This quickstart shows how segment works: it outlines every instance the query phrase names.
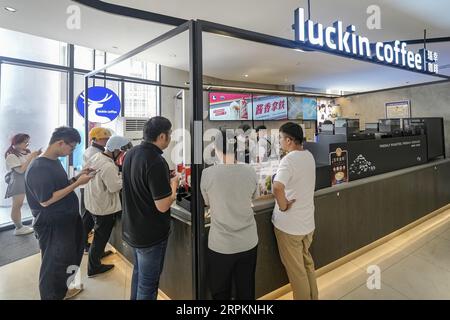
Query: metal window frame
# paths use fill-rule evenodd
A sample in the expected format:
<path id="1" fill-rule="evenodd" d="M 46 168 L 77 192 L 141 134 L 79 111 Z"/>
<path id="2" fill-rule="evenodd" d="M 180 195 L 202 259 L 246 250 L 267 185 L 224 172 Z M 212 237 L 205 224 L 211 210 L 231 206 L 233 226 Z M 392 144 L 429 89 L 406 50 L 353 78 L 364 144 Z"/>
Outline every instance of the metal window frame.
<path id="1" fill-rule="evenodd" d="M 67 91 L 66 106 L 67 117 L 66 122 L 69 127 L 73 127 L 75 107 L 75 93 L 74 91 L 75 75 L 84 75 L 92 71 L 90 70 L 75 68 L 75 44 L 66 43 L 67 45 L 67 65 L 61 65 L 36 61 L 16 58 L 5 56 L 0 56 L 0 82 L 1 80 L 1 71 L 3 65 L 9 65 L 59 72 L 67 74 Z M 95 78 L 104 80 L 117 81 L 122 83 L 121 91 L 122 93 L 122 105 L 121 112 L 124 113 L 125 109 L 124 83 L 133 83 L 156 86 L 158 88 L 156 96 L 156 111 L 160 110 L 160 102 L 161 86 L 174 88 L 187 89 L 187 87 L 172 86 L 161 84 L 160 79 L 152 80 L 138 78 L 115 74 L 104 73 L 104 75 Z M 12 222 L 11 222 L 0 225 L 0 231 L 9 230 L 12 226 Z M 68 159 L 68 170 L 73 164 L 73 154 L 71 154 Z M 26 224 L 31 223 L 32 217 L 22 220 Z M 158 64 L 155 67 L 160 68 Z M 96 52 L 94 48 L 92 52 Z"/>

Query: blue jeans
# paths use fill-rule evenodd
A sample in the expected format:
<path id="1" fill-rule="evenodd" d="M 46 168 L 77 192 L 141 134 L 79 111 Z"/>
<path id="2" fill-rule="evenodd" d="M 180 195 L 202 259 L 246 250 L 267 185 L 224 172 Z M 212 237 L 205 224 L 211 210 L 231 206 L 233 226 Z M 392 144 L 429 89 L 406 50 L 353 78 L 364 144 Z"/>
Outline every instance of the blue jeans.
<path id="1" fill-rule="evenodd" d="M 167 239 L 151 247 L 145 248 L 134 248 L 134 254 L 135 260 L 131 285 L 131 300 L 156 300 L 157 296 L 160 276 L 163 268 L 165 253 L 167 246 Z"/>

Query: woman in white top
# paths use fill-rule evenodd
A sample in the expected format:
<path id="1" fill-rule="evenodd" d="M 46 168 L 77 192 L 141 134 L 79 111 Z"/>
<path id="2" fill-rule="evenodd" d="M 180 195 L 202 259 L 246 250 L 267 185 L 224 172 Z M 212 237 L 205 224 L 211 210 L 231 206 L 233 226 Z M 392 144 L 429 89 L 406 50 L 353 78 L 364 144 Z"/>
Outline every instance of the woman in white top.
<path id="1" fill-rule="evenodd" d="M 205 203 L 210 207 L 211 217 L 211 223 L 208 240 L 208 270 L 211 293 L 213 300 L 230 300 L 232 296 L 232 286 L 233 282 L 236 289 L 234 298 L 238 300 L 246 300 L 255 299 L 255 276 L 258 238 L 257 227 L 252 206 L 252 200 L 256 193 L 258 179 L 255 171 L 249 164 L 235 164 L 235 158 L 234 147 L 236 138 L 234 134 L 227 135 L 223 130 L 215 139 L 215 152 L 221 163 L 203 170 L 201 181 L 201 190 Z"/>
<path id="2" fill-rule="evenodd" d="M 41 154 L 41 150 L 31 152 L 28 148 L 30 137 L 28 134 L 21 133 L 16 135 L 11 139 L 11 143 L 5 154 L 7 173 L 5 177 L 5 181 L 8 185 L 6 192 L 5 199 L 12 197 L 11 218 L 16 228 L 14 232 L 15 235 L 23 235 L 32 233 L 34 229 L 22 225 L 21 214 L 21 210 L 25 196 L 25 185 L 24 174 L 32 160 L 39 156 Z"/>

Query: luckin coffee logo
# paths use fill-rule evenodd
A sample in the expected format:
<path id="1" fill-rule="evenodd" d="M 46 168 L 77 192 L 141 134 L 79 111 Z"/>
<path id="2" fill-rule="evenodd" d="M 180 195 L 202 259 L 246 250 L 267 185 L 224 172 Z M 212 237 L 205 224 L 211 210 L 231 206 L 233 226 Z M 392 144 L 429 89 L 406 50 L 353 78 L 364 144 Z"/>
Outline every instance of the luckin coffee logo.
<path id="1" fill-rule="evenodd" d="M 112 121 L 117 118 L 120 114 L 121 107 L 119 98 L 116 93 L 109 89 L 104 87 L 100 87 L 92 87 L 88 89 L 88 119 L 90 122 L 101 123 L 107 123 Z M 85 96 L 84 91 L 78 96 L 77 103 L 77 109 L 80 115 L 84 117 Z"/>
<path id="2" fill-rule="evenodd" d="M 295 41 L 299 42 L 313 49 L 319 48 L 325 51 L 344 54 L 360 60 L 371 60 L 378 63 L 383 64 L 395 65 L 403 68 L 430 74 L 438 74 L 438 54 L 430 50 L 422 49 L 417 53 L 407 50 L 407 44 L 398 40 L 387 43 L 381 42 L 371 43 L 368 38 L 357 35 L 355 25 L 349 25 L 344 31 L 343 22 L 339 21 L 334 22 L 333 25 L 325 28 L 322 24 L 309 20 L 305 20 L 305 13 L 303 8 L 295 9 L 294 18 Z"/>

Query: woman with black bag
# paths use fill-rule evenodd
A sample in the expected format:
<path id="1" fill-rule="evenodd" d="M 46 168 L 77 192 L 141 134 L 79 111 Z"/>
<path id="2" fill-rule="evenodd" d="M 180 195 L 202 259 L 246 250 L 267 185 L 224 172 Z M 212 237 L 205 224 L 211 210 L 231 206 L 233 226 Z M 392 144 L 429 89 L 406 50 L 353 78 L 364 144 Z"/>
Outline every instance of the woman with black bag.
<path id="1" fill-rule="evenodd" d="M 12 197 L 11 218 L 15 226 L 14 235 L 25 235 L 33 232 L 33 228 L 22 225 L 21 210 L 25 196 L 25 173 L 31 161 L 41 154 L 41 150 L 31 152 L 28 148 L 30 137 L 28 134 L 21 133 L 15 135 L 11 140 L 11 144 L 5 153 L 6 165 L 8 172 L 5 177 L 5 182 L 8 184 L 6 192 L 5 199 Z"/>

